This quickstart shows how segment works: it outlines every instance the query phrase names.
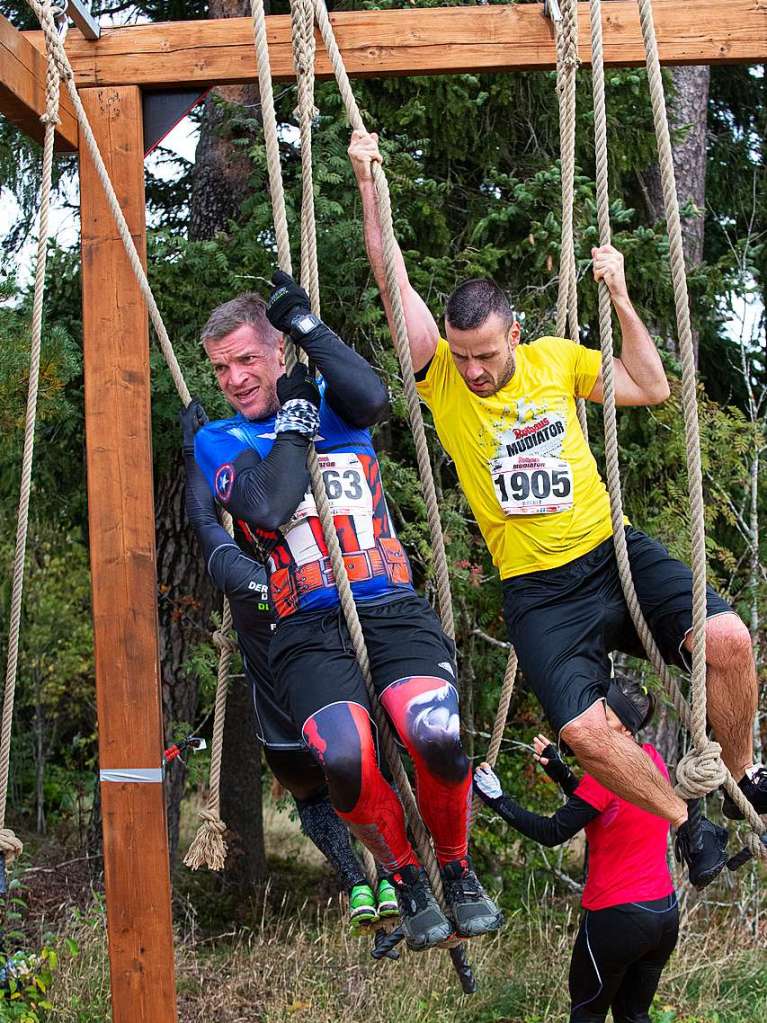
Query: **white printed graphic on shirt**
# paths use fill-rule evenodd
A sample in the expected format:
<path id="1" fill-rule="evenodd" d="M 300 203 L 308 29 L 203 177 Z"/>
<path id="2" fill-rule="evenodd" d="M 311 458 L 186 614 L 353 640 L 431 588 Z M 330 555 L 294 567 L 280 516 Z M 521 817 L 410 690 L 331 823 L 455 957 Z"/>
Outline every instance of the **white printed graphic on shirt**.
<path id="1" fill-rule="evenodd" d="M 318 454 L 318 463 L 322 472 L 326 495 L 330 504 L 333 516 L 352 516 L 361 551 L 375 546 L 373 523 L 372 495 L 361 463 L 356 454 L 347 452 Z M 295 562 L 299 566 L 323 557 L 308 520 L 319 514 L 310 488 L 282 531 Z"/>
<path id="2" fill-rule="evenodd" d="M 498 502 L 506 515 L 557 513 L 573 507 L 573 479 L 570 463 L 560 457 L 567 427 L 566 402 L 557 402 L 555 407 L 533 405 L 520 398 L 516 410 L 516 420 L 498 436 L 498 447 L 496 457 L 490 460 L 489 469 Z"/>

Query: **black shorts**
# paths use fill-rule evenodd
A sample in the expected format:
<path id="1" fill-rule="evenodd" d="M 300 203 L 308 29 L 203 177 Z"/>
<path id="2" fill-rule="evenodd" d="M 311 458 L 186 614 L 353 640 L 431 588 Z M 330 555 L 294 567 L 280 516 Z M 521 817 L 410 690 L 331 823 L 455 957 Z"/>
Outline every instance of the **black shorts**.
<path id="1" fill-rule="evenodd" d="M 270 660 L 278 703 L 288 708 L 294 723 L 301 732 L 306 720 L 322 708 L 336 702 L 351 702 L 361 705 L 370 713 L 370 706 L 364 679 L 358 665 L 342 611 L 338 608 L 321 618 L 292 617 L 279 623 L 270 647 Z M 369 657 L 374 686 L 379 695 L 392 683 L 402 678 L 415 675 L 435 676 L 456 685 L 454 646 L 444 633 L 437 617 L 428 602 L 417 594 L 386 603 L 357 606 Z"/>
<path id="2" fill-rule="evenodd" d="M 286 708 L 280 704 L 275 693 L 272 673 L 269 669 L 267 658 L 268 654 L 264 650 L 264 659 L 253 663 L 243 652 L 243 658 L 246 677 L 251 685 L 255 716 L 257 737 L 266 748 L 293 751 L 306 749 L 300 732 L 294 724 Z"/>
<path id="3" fill-rule="evenodd" d="M 611 672 L 610 651 L 615 650 L 644 658 L 644 649 L 634 627 L 621 589 L 612 537 L 576 560 L 557 568 L 509 578 L 503 581 L 504 613 L 509 639 L 517 651 L 521 671 L 542 705 L 547 718 L 557 733 L 605 695 Z M 689 670 L 689 659 L 683 644 L 692 624 L 692 572 L 685 564 L 671 557 L 661 544 L 630 526 L 626 528 L 629 559 L 641 609 L 665 661 Z M 707 601 L 708 617 L 732 611 L 730 605 L 709 586 Z"/>

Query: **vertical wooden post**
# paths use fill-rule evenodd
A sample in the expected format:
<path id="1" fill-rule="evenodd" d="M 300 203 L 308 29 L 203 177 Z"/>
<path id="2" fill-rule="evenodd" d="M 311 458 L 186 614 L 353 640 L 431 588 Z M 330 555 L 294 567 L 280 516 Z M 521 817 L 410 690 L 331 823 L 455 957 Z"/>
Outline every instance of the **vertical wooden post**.
<path id="1" fill-rule="evenodd" d="M 163 744 L 156 604 L 155 536 L 150 415 L 150 385 L 147 313 L 90 157 L 83 150 L 80 158 L 85 412 L 90 543 L 108 934 L 114 1023 L 173 1023 L 177 1019 L 175 993 L 169 866 L 164 799 L 160 768 Z M 141 97 L 137 86 L 84 89 L 81 96 L 138 250 L 145 257 L 146 238 Z"/>

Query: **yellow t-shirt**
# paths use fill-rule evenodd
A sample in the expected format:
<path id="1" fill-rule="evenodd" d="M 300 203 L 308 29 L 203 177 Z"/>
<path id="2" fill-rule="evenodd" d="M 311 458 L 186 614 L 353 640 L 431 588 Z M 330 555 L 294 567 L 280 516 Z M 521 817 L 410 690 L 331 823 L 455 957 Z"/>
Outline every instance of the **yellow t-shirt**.
<path id="1" fill-rule="evenodd" d="M 561 566 L 590 551 L 612 534 L 609 498 L 577 418 L 575 397 L 588 397 L 599 375 L 600 354 L 562 338 L 544 337 L 516 349 L 516 373 L 505 387 L 487 399 L 471 392 L 455 367 L 447 342 L 441 338 L 424 380 L 418 382 L 418 392 L 431 410 L 440 441 L 454 461 L 460 481 L 502 579 Z"/>

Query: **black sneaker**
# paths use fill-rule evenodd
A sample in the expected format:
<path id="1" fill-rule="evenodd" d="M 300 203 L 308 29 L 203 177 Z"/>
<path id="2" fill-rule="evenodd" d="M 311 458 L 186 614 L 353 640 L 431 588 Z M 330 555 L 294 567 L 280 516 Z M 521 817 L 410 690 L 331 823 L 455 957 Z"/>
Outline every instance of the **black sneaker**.
<path id="1" fill-rule="evenodd" d="M 468 858 L 447 863 L 442 870 L 445 897 L 458 934 L 463 937 L 470 938 L 493 932 L 499 929 L 503 921 L 503 915 L 495 903 L 487 895 L 473 870 Z"/>
<path id="2" fill-rule="evenodd" d="M 444 942 L 453 932 L 453 928 L 436 902 L 424 869 L 409 864 L 389 877 L 395 890 L 400 913 L 401 926 L 408 947 L 414 950 L 424 950 Z"/>
<path id="3" fill-rule="evenodd" d="M 702 890 L 719 874 L 725 865 L 727 859 L 725 851 L 729 836 L 726 829 L 711 822 L 698 811 L 691 809 L 689 819 L 678 828 L 674 845 L 677 862 L 685 862 L 688 868 L 689 879 L 696 889 Z"/>
<path id="4" fill-rule="evenodd" d="M 767 767 L 761 766 L 752 773 L 751 777 L 745 775 L 738 784 L 738 786 L 759 815 L 767 814 Z M 729 795 L 724 791 L 722 811 L 725 817 L 732 820 L 742 820 L 744 816 Z"/>

